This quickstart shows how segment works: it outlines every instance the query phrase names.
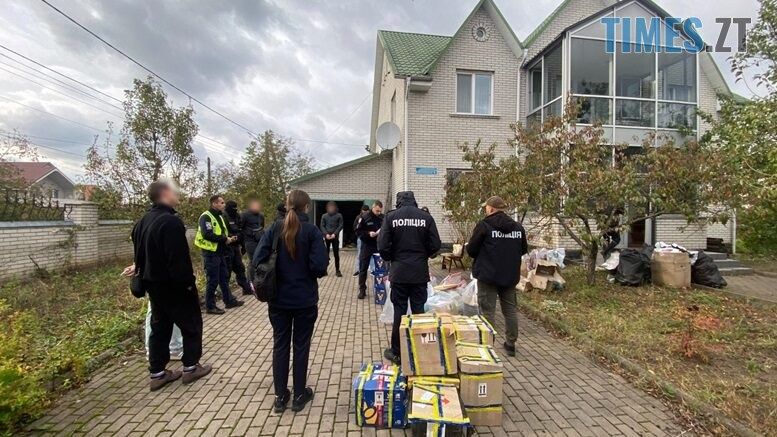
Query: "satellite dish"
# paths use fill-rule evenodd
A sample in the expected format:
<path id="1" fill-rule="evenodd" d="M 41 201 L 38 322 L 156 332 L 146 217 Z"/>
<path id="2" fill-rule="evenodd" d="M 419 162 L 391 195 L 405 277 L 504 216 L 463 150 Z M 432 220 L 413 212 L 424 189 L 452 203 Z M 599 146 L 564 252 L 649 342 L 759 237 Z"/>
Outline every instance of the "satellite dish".
<path id="1" fill-rule="evenodd" d="M 399 127 L 393 122 L 388 121 L 381 124 L 377 129 L 376 134 L 376 138 L 378 146 L 385 150 L 390 150 L 395 148 L 398 144 L 401 137 L 401 133 Z"/>

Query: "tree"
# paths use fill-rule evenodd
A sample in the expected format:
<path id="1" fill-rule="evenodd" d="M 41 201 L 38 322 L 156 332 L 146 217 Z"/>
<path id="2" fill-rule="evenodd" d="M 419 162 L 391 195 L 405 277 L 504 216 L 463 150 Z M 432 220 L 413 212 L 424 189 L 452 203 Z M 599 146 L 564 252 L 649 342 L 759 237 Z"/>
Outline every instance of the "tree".
<path id="1" fill-rule="evenodd" d="M 149 76 L 145 81 L 137 79 L 133 80 L 133 88 L 125 91 L 124 111 L 126 116 L 115 148 L 112 143 L 112 125 L 108 129 L 108 134 L 102 147 L 95 144 L 88 150 L 85 171 L 87 180 L 97 185 L 104 191 L 119 194 L 122 204 L 141 205 L 146 204 L 145 191 L 150 183 L 163 177 L 170 178 L 178 184 L 184 195 L 194 195 L 199 188 L 198 183 L 202 178 L 197 169 L 198 161 L 192 147 L 192 142 L 198 132 L 198 127 L 193 118 L 194 112 L 191 106 L 176 108 L 158 82 Z"/>
<path id="2" fill-rule="evenodd" d="M 601 126 L 576 127 L 577 107 L 571 99 L 562 117 L 551 117 L 542 124 L 513 126 L 515 137 L 510 146 L 511 155 L 498 161 L 494 152 L 500 145 L 493 145 L 485 152 L 464 146 L 464 158 L 473 168 L 451 184 L 446 194 L 446 206 L 462 200 L 468 209 L 477 211 L 481 202 L 488 196 L 496 194 L 504 197 L 509 204 L 516 205 L 517 212 L 524 218 L 528 212 L 534 217 L 528 231 L 542 233 L 559 226 L 580 246 L 586 260 L 589 284 L 595 282 L 595 263 L 601 240 L 601 231 L 613 224 L 619 232 L 639 222 L 671 213 L 684 215 L 689 222 L 726 220 L 725 209 L 719 205 L 729 205 L 736 200 L 733 191 L 736 186 L 727 181 L 714 150 L 691 141 L 681 145 L 675 143 L 669 138 L 646 138 L 641 148 L 630 148 L 626 145 L 607 146 Z"/>
<path id="3" fill-rule="evenodd" d="M 717 118 L 707 114 L 702 115 L 714 126 L 703 138 L 706 143 L 718 148 L 729 167 L 740 170 L 743 177 L 740 181 L 743 198 L 743 207 L 738 214 L 740 237 L 747 248 L 751 251 L 777 253 L 777 229 L 774 225 L 777 219 L 777 40 L 774 35 L 777 28 L 777 0 L 762 0 L 758 22 L 748 31 L 746 51 L 738 53 L 732 58 L 732 69 L 737 81 L 745 81 L 749 73 L 766 91 L 766 95 L 744 101 L 721 95 L 721 109 Z"/>
<path id="4" fill-rule="evenodd" d="M 19 170 L 14 166 L 8 164 L 17 160 L 37 161 L 40 158 L 37 150 L 29 141 L 26 136 L 14 131 L 7 134 L 0 135 L 0 187 L 4 190 L 18 190 L 28 188 Z"/>
<path id="5" fill-rule="evenodd" d="M 228 196 L 243 204 L 251 197 L 261 200 L 264 204 L 271 205 L 283 201 L 289 181 L 313 171 L 313 158 L 294 149 L 292 141 L 269 130 L 258 136 L 255 140 L 251 141 L 244 154 L 238 168 L 222 167 L 217 174 L 224 178 L 233 178 L 233 182 L 227 192 Z M 222 182 L 213 182 L 217 184 Z"/>

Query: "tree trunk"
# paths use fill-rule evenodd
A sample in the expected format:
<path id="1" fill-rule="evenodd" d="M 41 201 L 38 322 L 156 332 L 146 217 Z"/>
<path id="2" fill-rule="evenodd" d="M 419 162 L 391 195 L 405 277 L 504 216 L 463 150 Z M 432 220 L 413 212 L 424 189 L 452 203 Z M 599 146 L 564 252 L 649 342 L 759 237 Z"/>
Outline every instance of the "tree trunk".
<path id="1" fill-rule="evenodd" d="M 598 243 L 595 241 L 590 244 L 590 250 L 587 255 L 586 266 L 587 274 L 586 276 L 588 285 L 595 285 L 596 277 L 595 273 L 597 257 L 598 253 Z"/>

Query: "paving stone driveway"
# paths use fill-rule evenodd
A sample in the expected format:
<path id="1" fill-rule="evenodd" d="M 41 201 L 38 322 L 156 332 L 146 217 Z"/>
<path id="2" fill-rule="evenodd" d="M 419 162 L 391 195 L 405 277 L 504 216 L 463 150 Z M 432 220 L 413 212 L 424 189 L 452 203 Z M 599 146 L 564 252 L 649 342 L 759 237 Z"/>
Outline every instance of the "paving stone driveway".
<path id="1" fill-rule="evenodd" d="M 316 396 L 311 406 L 296 414 L 288 410 L 281 416 L 271 414 L 272 396 L 271 356 L 272 336 L 265 305 L 249 299 L 247 305 L 221 316 L 205 315 L 205 362 L 212 363 L 216 370 L 212 375 L 189 386 L 176 383 L 156 393 L 148 392 L 145 357 L 140 352 L 125 360 L 105 366 L 84 386 L 65 395 L 47 414 L 29 428 L 31 434 L 54 433 L 61 435 L 306 435 L 405 435 L 404 430 L 378 431 L 356 427 L 352 410 L 351 381 L 361 362 L 380 359 L 382 350 L 389 342 L 388 327 L 377 323 L 380 308 L 369 300 L 356 300 L 356 278 L 348 276 L 342 278 L 328 277 L 321 282 L 320 315 L 313 341 L 309 384 L 315 387 Z M 505 358 L 505 410 L 503 427 L 477 429 L 479 435 L 678 435 L 682 432 L 672 413 L 657 400 L 630 385 L 619 376 L 597 366 L 588 358 L 562 340 L 553 337 L 534 322 L 522 316 L 517 358 Z M 346 251 L 342 261 L 345 266 L 353 265 L 353 251 Z"/>

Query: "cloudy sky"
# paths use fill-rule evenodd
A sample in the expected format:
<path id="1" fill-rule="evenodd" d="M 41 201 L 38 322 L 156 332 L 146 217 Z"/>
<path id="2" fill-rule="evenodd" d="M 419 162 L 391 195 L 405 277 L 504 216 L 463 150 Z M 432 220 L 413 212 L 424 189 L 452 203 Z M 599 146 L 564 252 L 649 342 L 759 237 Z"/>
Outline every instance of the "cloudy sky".
<path id="1" fill-rule="evenodd" d="M 180 88 L 255 132 L 271 129 L 295 139 L 297 147 L 312 154 L 321 168 L 363 155 L 369 138 L 372 80 L 377 29 L 385 29 L 451 35 L 478 0 L 293 0 L 234 0 L 226 2 L 213 0 L 48 0 L 56 7 Z M 81 173 L 84 151 L 97 135 L 103 136 L 108 120 L 121 127 L 121 114 L 116 101 L 41 69 L 0 47 L 0 131 L 18 130 L 39 146 L 41 154 L 76 179 Z M 133 79 L 148 74 L 38 0 L 5 0 L 0 11 L 0 45 L 87 84 L 120 101 Z M 194 146 L 199 157 L 209 156 L 217 163 L 237 159 L 249 140 L 247 133 L 195 103 L 196 117 L 202 136 Z M 757 17 L 757 0 L 657 0 L 664 8 L 677 17 L 699 16 L 705 24 L 701 34 L 712 44 L 720 31 L 714 17 Z M 524 39 L 562 0 L 496 0 L 518 37 Z M 715 55 L 732 88 L 744 95 L 753 95 L 745 84 L 734 84 L 724 55 Z M 189 104 L 188 98 L 173 89 L 166 89 L 177 105 Z M 69 88 L 35 71 L 42 71 L 69 84 Z"/>

